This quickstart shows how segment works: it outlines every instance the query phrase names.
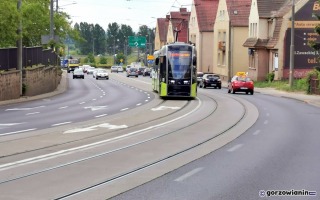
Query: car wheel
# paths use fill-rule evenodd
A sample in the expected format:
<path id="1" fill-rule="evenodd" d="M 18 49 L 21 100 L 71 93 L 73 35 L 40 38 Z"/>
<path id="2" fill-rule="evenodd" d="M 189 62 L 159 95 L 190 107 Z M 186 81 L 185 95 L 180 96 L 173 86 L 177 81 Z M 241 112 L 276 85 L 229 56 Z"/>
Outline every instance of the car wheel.
<path id="1" fill-rule="evenodd" d="M 137 76 L 136 76 L 137 78 L 139 77 Z"/>
<path id="2" fill-rule="evenodd" d="M 228 93 L 231 93 L 231 91 L 232 90 L 228 89 Z"/>
<path id="3" fill-rule="evenodd" d="M 235 94 L 235 91 L 232 86 L 232 93 Z"/>
<path id="4" fill-rule="evenodd" d="M 98 80 L 98 77 L 96 77 L 96 80 Z"/>
<path id="5" fill-rule="evenodd" d="M 250 93 L 252 96 L 254 93 L 253 89 Z"/>
<path id="6" fill-rule="evenodd" d="M 220 89 L 221 89 L 221 86 L 217 87 Z"/>

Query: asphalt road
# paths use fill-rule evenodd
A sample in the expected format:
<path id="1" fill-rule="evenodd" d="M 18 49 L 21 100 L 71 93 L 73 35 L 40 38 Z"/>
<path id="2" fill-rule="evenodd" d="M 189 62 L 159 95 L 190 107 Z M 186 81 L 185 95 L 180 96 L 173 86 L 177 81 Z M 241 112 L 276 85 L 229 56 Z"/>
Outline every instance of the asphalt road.
<path id="1" fill-rule="evenodd" d="M 251 101 L 259 109 L 259 117 L 256 123 L 248 130 L 238 138 L 221 148 L 207 155 L 161 177 L 148 183 L 112 198 L 114 200 L 145 199 L 160 200 L 167 199 L 184 200 L 211 199 L 217 200 L 234 199 L 253 200 L 276 194 L 274 190 L 289 190 L 304 190 L 318 192 L 315 196 L 273 196 L 269 199 L 318 199 L 320 188 L 320 158 L 318 154 L 320 147 L 319 121 L 320 111 L 319 107 L 315 107 L 295 100 L 270 96 L 257 93 L 253 96 L 238 94 L 233 95 Z M 200 89 L 199 93 L 222 95 L 226 93 L 225 89 L 220 90 Z"/>
<path id="2" fill-rule="evenodd" d="M 40 130 L 48 128 L 60 126 L 98 118 L 124 111 L 143 105 L 151 101 L 155 96 L 151 93 L 147 93 L 130 85 L 123 84 L 113 79 L 105 80 L 97 80 L 92 77 L 92 75 L 85 75 L 85 79 L 72 79 L 72 73 L 68 74 L 69 86 L 67 92 L 60 95 L 49 98 L 16 104 L 10 105 L 0 106 L 0 136 L 23 133 L 35 130 Z"/>

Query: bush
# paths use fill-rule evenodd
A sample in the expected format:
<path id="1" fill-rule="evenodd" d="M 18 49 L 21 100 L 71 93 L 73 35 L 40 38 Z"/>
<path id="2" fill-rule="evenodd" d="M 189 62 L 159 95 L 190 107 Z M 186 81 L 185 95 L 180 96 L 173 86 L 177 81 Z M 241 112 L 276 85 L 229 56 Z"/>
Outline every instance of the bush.
<path id="1" fill-rule="evenodd" d="M 103 56 L 101 56 L 100 59 L 100 64 L 107 64 L 107 58 Z"/>
<path id="2" fill-rule="evenodd" d="M 307 74 L 307 79 L 306 77 L 307 85 L 307 93 L 310 94 L 311 94 L 311 84 L 310 86 L 311 79 L 319 79 L 320 81 L 320 67 L 315 67 L 314 69 Z"/>
<path id="3" fill-rule="evenodd" d="M 276 73 L 272 72 L 267 74 L 266 81 L 270 82 L 269 83 L 274 81 L 275 74 Z"/>

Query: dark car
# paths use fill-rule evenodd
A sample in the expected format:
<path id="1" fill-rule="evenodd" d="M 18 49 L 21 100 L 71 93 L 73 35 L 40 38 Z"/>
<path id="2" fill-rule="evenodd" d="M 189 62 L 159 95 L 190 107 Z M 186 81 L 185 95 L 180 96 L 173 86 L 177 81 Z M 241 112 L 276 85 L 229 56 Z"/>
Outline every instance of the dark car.
<path id="1" fill-rule="evenodd" d="M 221 89 L 221 80 L 219 75 L 215 74 L 204 74 L 199 85 L 201 89 L 202 88 L 212 87 Z"/>
<path id="2" fill-rule="evenodd" d="M 84 79 L 84 73 L 82 69 L 75 69 L 73 72 L 73 79 L 78 78 Z"/>
<path id="3" fill-rule="evenodd" d="M 151 70 L 150 68 L 145 68 L 142 74 L 144 76 L 150 76 Z"/>
<path id="4" fill-rule="evenodd" d="M 237 75 L 234 76 L 231 81 L 228 85 L 228 93 L 230 93 L 232 92 L 233 94 L 237 92 L 245 92 L 246 94 L 250 93 L 252 96 L 254 93 L 254 84 L 252 80 L 248 77 L 242 73 L 239 73 L 238 71 Z"/>
<path id="5" fill-rule="evenodd" d="M 135 68 L 132 67 L 128 69 L 127 72 L 127 77 L 132 76 L 138 77 L 138 70 L 139 69 Z"/>
<path id="6" fill-rule="evenodd" d="M 145 70 L 145 67 L 139 67 L 138 70 L 138 75 L 143 75 L 143 71 Z"/>

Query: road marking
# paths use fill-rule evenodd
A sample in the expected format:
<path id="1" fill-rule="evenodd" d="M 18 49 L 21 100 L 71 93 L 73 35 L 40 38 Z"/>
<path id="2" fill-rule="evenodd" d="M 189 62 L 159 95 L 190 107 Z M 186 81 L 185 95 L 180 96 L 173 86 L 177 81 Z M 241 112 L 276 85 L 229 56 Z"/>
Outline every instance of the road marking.
<path id="1" fill-rule="evenodd" d="M 103 117 L 109 115 L 107 114 L 104 114 L 100 115 L 94 117 L 96 118 Z"/>
<path id="2" fill-rule="evenodd" d="M 28 132 L 31 131 L 36 130 L 36 128 L 32 128 L 34 129 L 28 129 L 19 131 L 11 132 L 0 134 L 0 136 L 10 135 L 18 133 Z"/>
<path id="3" fill-rule="evenodd" d="M 193 170 L 192 170 L 189 172 L 185 174 L 174 180 L 174 181 L 179 182 L 181 182 L 194 175 L 197 173 L 198 173 L 204 169 L 202 168 L 197 168 Z"/>
<path id="4" fill-rule="evenodd" d="M 150 110 L 155 111 L 160 111 L 169 109 L 176 110 L 181 109 L 181 107 L 174 107 L 164 106 L 160 106 L 156 108 L 153 108 Z"/>
<path id="5" fill-rule="evenodd" d="M 21 124 L 23 123 L 7 123 L 3 124 L 0 124 L 0 126 L 12 126 Z"/>
<path id="6" fill-rule="evenodd" d="M 163 123 L 152 126 L 142 129 L 128 133 L 127 134 L 108 139 L 97 142 L 84 145 L 73 148 L 61 150 L 56 152 L 51 153 L 39 156 L 26 159 L 0 165 L 0 171 L 2 171 L 16 167 L 26 165 L 33 163 L 36 163 L 45 160 L 53 159 L 53 158 L 73 153 L 77 151 L 93 148 L 97 147 L 98 146 L 104 145 L 107 143 L 122 139 L 140 133 L 154 129 L 161 127 L 179 120 L 185 117 L 190 115 L 200 108 L 202 104 L 202 101 L 198 98 L 199 103 L 194 109 L 187 113 L 181 116 Z M 64 134 L 68 132 L 67 130 Z"/>
<path id="7" fill-rule="evenodd" d="M 101 110 L 104 109 L 105 109 L 109 106 L 90 106 L 88 107 L 84 107 L 84 109 L 91 109 L 91 111 Z"/>
<path id="8" fill-rule="evenodd" d="M 100 98 L 103 98 L 103 96 L 100 96 Z"/>
<path id="9" fill-rule="evenodd" d="M 266 113 L 266 116 L 269 117 L 271 115 L 268 113 Z"/>
<path id="10" fill-rule="evenodd" d="M 138 106 L 142 105 L 142 103 L 138 103 L 138 104 L 135 105 Z"/>
<path id="11" fill-rule="evenodd" d="M 87 102 L 82 102 L 78 104 L 82 105 L 80 104 L 85 104 Z"/>
<path id="12" fill-rule="evenodd" d="M 120 111 L 124 111 L 130 109 L 128 108 L 123 108 L 125 109 L 121 109 Z"/>
<path id="13" fill-rule="evenodd" d="M 264 123 L 266 125 L 270 122 L 267 120 L 265 120 Z"/>
<path id="14" fill-rule="evenodd" d="M 124 129 L 129 127 L 126 125 L 113 125 L 108 123 L 104 123 L 104 124 L 97 125 L 89 127 L 81 128 L 72 129 L 64 132 L 64 134 L 72 133 L 85 132 L 94 131 L 98 129 L 96 128 L 107 128 L 112 130 L 117 129 Z"/>
<path id="15" fill-rule="evenodd" d="M 228 152 L 232 152 L 235 151 L 243 146 L 243 144 L 238 144 L 233 147 L 227 150 Z"/>
<path id="16" fill-rule="evenodd" d="M 145 102 L 148 102 L 150 100 L 145 100 Z"/>
<path id="17" fill-rule="evenodd" d="M 59 123 L 51 125 L 52 126 L 57 126 L 73 123 L 71 122 L 62 122 L 64 123 Z"/>
<path id="18" fill-rule="evenodd" d="M 26 115 L 30 115 L 39 114 L 41 112 L 35 112 L 31 113 L 27 113 Z"/>
<path id="19" fill-rule="evenodd" d="M 65 107 L 61 107 L 58 109 L 64 109 L 69 107 L 67 106 L 63 106 Z"/>
<path id="20" fill-rule="evenodd" d="M 92 101 L 96 101 L 96 99 L 92 99 Z"/>
<path id="21" fill-rule="evenodd" d="M 253 134 L 254 135 L 258 135 L 261 131 L 260 130 L 256 130 Z"/>
<path id="22" fill-rule="evenodd" d="M 7 109 L 4 111 L 25 111 L 34 109 L 46 107 L 44 106 L 37 106 L 39 107 L 27 108 L 17 108 Z"/>

